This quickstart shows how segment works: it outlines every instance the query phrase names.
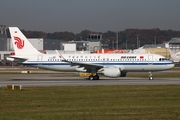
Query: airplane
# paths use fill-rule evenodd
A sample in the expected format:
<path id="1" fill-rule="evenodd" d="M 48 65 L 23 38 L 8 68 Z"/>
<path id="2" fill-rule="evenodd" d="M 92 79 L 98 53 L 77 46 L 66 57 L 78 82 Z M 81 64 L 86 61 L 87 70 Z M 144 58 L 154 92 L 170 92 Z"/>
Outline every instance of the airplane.
<path id="1" fill-rule="evenodd" d="M 149 72 L 149 80 L 153 80 L 153 77 L 152 72 L 157 71 L 161 71 L 168 70 L 174 67 L 174 63 L 168 60 L 164 57 L 160 55 L 147 53 L 148 54 L 135 54 L 125 53 L 105 54 L 101 54 L 103 53 L 97 54 L 75 54 L 77 53 L 69 54 L 61 54 L 57 51 L 56 54 L 45 54 L 41 53 L 36 49 L 34 47 L 17 27 L 9 27 L 11 37 L 14 49 L 15 55 L 11 55 L 6 59 L 8 60 L 21 63 L 26 66 L 31 66 L 49 70 L 68 72 L 82 72 L 91 73 L 91 75 L 87 78 L 90 80 L 99 80 L 99 74 L 104 74 L 104 76 L 111 77 L 125 77 L 128 71 L 129 72 Z"/>

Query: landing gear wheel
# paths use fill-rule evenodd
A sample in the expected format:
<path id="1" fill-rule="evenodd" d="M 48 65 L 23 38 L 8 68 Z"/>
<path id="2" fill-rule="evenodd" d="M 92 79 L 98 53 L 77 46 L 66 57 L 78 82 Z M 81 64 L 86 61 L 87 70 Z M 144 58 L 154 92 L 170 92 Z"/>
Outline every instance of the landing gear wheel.
<path id="1" fill-rule="evenodd" d="M 93 80 L 95 78 L 93 76 L 89 76 L 89 80 Z"/>
<path id="2" fill-rule="evenodd" d="M 93 76 L 92 74 L 90 77 L 89 75 L 89 80 L 99 80 L 99 76 L 97 75 Z"/>
<path id="3" fill-rule="evenodd" d="M 93 76 L 94 80 L 99 80 L 99 76 L 98 75 L 94 75 L 96 76 Z"/>
<path id="4" fill-rule="evenodd" d="M 151 76 L 150 75 L 149 80 L 153 80 L 153 77 Z"/>

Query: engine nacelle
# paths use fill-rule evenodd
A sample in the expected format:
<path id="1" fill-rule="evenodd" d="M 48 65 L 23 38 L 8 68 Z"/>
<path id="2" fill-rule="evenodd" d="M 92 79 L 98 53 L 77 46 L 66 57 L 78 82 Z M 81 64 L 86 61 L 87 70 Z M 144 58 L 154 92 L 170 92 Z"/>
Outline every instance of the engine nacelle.
<path id="1" fill-rule="evenodd" d="M 120 77 L 121 73 L 121 72 L 120 68 L 104 68 L 103 72 L 105 76 L 110 77 Z"/>

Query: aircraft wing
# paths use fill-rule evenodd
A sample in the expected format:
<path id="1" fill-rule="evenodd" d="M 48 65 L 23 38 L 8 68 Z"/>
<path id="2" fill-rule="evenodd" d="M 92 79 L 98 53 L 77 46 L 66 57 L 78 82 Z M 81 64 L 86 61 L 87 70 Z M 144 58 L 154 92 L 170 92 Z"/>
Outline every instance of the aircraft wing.
<path id="1" fill-rule="evenodd" d="M 96 64 L 90 63 L 78 62 L 70 61 L 66 60 L 61 54 L 62 58 L 63 63 L 64 62 L 67 62 L 71 64 L 71 66 L 79 66 L 79 68 L 85 68 L 83 69 L 87 71 L 86 72 L 94 73 L 95 71 L 95 73 L 100 69 L 104 67 L 103 65 Z"/>
<path id="2" fill-rule="evenodd" d="M 89 72 L 92 73 L 93 71 L 93 73 L 98 71 L 100 69 L 104 67 L 103 65 L 95 64 L 89 63 L 77 62 L 69 61 L 65 61 L 71 63 L 71 66 L 79 66 L 79 68 L 85 68 L 83 69 L 87 71 L 85 72 Z"/>

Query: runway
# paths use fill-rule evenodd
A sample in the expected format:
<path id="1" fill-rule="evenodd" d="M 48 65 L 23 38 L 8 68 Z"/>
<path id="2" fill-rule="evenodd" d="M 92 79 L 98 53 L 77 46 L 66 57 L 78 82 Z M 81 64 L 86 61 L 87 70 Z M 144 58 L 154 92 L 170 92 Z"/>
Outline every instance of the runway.
<path id="1" fill-rule="evenodd" d="M 1 74 L 0 77 L 0 87 L 3 87 L 10 84 L 11 85 L 33 86 L 84 86 L 103 85 L 154 85 L 173 84 L 180 84 L 180 79 L 178 78 L 154 78 L 154 80 L 150 80 L 147 78 L 139 78 L 123 77 L 115 78 L 101 77 L 100 80 L 95 80 L 91 81 L 89 80 L 85 77 L 79 77 L 75 75 L 71 76 L 72 75 L 63 74 L 59 75 L 61 74 Z"/>

